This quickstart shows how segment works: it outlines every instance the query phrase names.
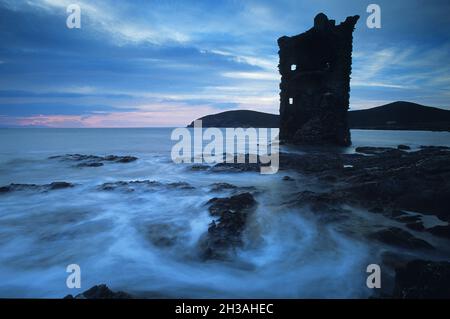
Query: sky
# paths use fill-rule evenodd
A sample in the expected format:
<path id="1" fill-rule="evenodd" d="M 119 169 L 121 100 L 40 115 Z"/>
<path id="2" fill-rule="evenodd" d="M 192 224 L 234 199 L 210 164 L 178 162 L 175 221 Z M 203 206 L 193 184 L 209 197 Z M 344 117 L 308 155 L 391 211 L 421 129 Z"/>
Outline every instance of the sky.
<path id="1" fill-rule="evenodd" d="M 277 113 L 279 108 L 278 37 L 302 33 L 312 27 L 314 16 L 321 11 L 339 23 L 349 15 L 361 15 L 355 31 L 350 106 L 352 110 L 368 108 L 400 100 L 450 109 L 450 1 L 446 0 L 338 0 L 226 0 L 195 1 L 181 0 L 149 1 L 139 0 L 127 1 L 103 0 L 91 1 L 59 0 L 36 0 L 22 1 L 0 0 L 0 127 L 164 127 L 185 126 L 195 118 L 228 110 L 245 109 Z M 377 3 L 381 9 L 381 29 L 371 29 L 366 26 L 367 5 Z M 81 9 L 81 28 L 70 29 L 66 26 L 67 6 L 77 3 Z"/>

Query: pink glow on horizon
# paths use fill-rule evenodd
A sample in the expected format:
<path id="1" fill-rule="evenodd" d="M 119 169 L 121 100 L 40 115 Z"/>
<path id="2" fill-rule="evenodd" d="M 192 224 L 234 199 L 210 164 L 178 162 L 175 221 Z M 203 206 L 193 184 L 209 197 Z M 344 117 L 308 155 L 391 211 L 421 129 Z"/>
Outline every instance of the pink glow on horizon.
<path id="1" fill-rule="evenodd" d="M 183 127 L 187 125 L 195 119 L 206 115 L 219 112 L 218 110 L 208 106 L 199 106 L 195 107 L 183 105 L 179 106 L 168 105 L 160 106 L 151 105 L 153 106 L 141 106 L 139 111 L 105 113 L 100 113 L 85 115 L 42 115 L 0 119 L 0 124 L 11 126 L 27 126 L 57 128 L 105 128 L 109 127 L 114 128 L 137 127 Z"/>

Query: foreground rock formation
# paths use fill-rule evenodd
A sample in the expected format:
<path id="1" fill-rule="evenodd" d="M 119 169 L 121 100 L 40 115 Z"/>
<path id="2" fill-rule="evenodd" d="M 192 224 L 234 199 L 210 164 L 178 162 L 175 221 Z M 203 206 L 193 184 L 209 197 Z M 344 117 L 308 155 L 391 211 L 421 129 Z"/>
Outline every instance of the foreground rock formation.
<path id="1" fill-rule="evenodd" d="M 278 39 L 279 51 L 279 71 L 281 75 L 280 94 L 280 139 L 299 144 L 326 144 L 349 145 L 351 141 L 347 118 L 347 111 L 349 107 L 349 102 L 352 44 L 354 27 L 360 16 L 348 17 L 344 22 L 336 26 L 334 20 L 329 20 L 325 14 L 321 13 L 314 18 L 314 27 L 302 34 L 291 37 L 284 36 Z"/>
<path id="2" fill-rule="evenodd" d="M 201 239 L 200 244 L 201 254 L 204 259 L 227 259 L 233 250 L 243 245 L 242 234 L 246 226 L 248 216 L 256 205 L 256 201 L 250 193 L 246 192 L 231 197 L 223 198 L 213 198 L 208 201 L 210 215 L 219 219 L 212 222 L 209 226 L 207 234 Z"/>
<path id="3" fill-rule="evenodd" d="M 326 215 L 331 218 L 337 218 L 343 211 L 341 207 L 348 205 L 367 209 L 372 213 L 381 214 L 405 225 L 408 229 L 428 233 L 441 238 L 450 238 L 450 163 L 450 149 L 446 147 L 424 147 L 415 151 L 404 150 L 404 145 L 397 148 L 360 147 L 355 154 L 339 154 L 327 151 L 320 151 L 304 154 L 280 153 L 280 170 L 297 172 L 319 181 L 323 190 L 311 189 L 302 190 L 292 195 L 292 201 L 283 204 L 295 206 L 308 206 L 316 213 Z M 393 228 L 389 229 L 374 230 L 368 237 L 389 245 L 413 249 L 432 249 L 431 245 L 425 241 L 413 237 L 408 231 Z M 259 164 L 250 164 L 220 163 L 209 169 L 213 172 L 236 172 L 259 171 Z M 448 225 L 438 225 L 428 228 L 424 227 L 421 216 L 422 215 L 435 215 Z"/>
<path id="4" fill-rule="evenodd" d="M 395 286 L 392 298 L 400 299 L 450 299 L 450 262 L 436 262 L 420 260 L 414 260 L 396 270 Z"/>
<path id="5" fill-rule="evenodd" d="M 64 299 L 132 299 L 133 296 L 125 292 L 121 291 L 115 292 L 110 289 L 104 284 L 100 284 L 92 287 L 82 293 L 75 296 L 71 295 L 64 296 Z"/>

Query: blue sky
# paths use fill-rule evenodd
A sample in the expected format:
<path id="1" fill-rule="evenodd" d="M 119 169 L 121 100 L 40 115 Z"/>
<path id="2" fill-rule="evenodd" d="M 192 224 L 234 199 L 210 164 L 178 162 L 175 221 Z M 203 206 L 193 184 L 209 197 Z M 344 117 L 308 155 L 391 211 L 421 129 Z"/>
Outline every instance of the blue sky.
<path id="1" fill-rule="evenodd" d="M 50 0 L 18 1 L 0 0 L 0 126 L 99 127 L 183 126 L 199 116 L 234 109 L 248 109 L 277 113 L 279 106 L 277 38 L 283 35 L 294 35 L 310 29 L 315 14 L 322 12 L 341 23 L 346 16 L 358 14 L 362 17 L 357 25 L 354 40 L 351 109 L 369 108 L 398 100 L 404 100 L 450 109 L 450 2 L 446 0 L 427 1 L 423 0 L 369 1 L 354 0 L 206 1 L 169 0 L 163 1 L 99 1 Z M 367 7 L 371 2 L 381 6 L 382 29 L 370 29 L 366 27 Z M 75 2 L 81 6 L 81 29 L 66 28 L 67 6 Z"/>

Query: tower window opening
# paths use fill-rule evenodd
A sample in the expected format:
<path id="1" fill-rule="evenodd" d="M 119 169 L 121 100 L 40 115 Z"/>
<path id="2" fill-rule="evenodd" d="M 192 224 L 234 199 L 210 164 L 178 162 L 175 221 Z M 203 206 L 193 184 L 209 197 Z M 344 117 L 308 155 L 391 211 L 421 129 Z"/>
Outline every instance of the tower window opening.
<path id="1" fill-rule="evenodd" d="M 296 64 L 291 64 L 291 71 L 295 71 L 297 68 Z"/>
<path id="2" fill-rule="evenodd" d="M 294 98 L 293 100 L 292 96 L 290 99 L 289 97 L 289 104 L 292 105 L 293 105 Z"/>

